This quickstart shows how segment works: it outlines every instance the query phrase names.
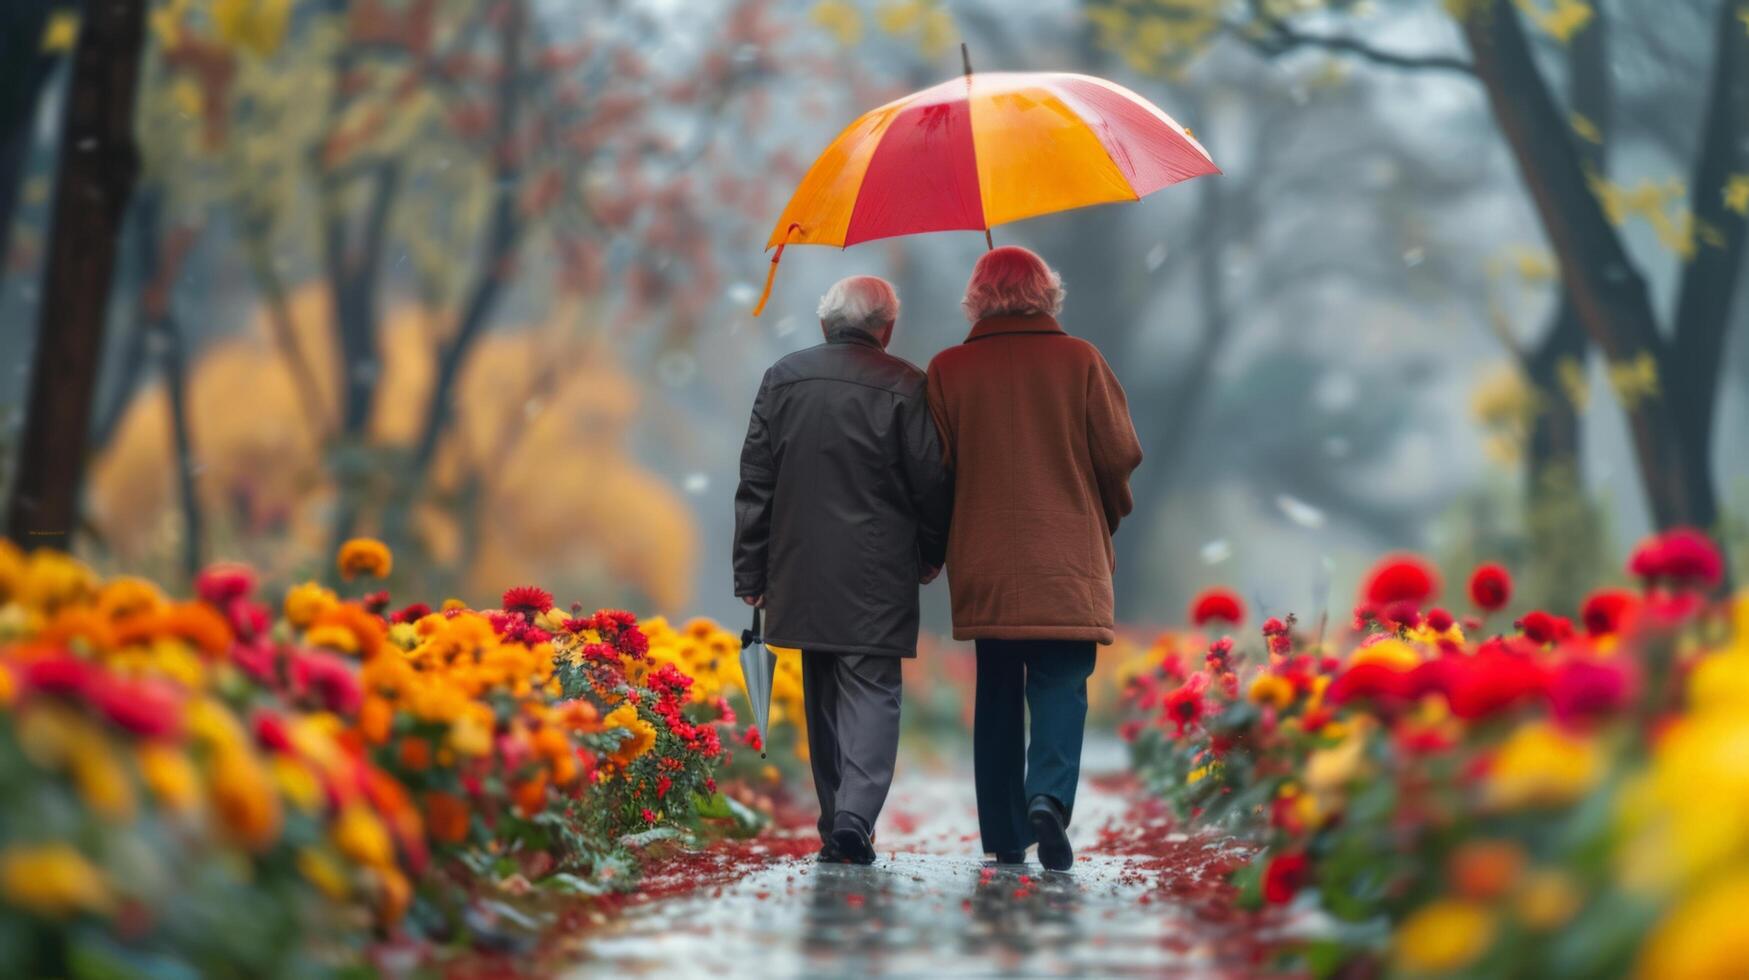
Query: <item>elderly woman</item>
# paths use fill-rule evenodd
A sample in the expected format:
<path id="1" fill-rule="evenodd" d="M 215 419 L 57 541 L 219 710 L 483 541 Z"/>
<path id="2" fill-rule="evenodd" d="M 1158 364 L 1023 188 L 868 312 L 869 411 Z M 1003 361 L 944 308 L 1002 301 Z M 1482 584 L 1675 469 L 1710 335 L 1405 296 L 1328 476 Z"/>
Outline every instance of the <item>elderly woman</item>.
<path id="1" fill-rule="evenodd" d="M 927 403 L 925 376 L 918 368 L 885 352 L 900 308 L 892 286 L 879 278 L 863 276 L 841 280 L 826 293 L 817 309 L 826 343 L 790 354 L 767 370 L 756 397 L 742 455 L 735 509 L 734 572 L 736 595 L 766 610 L 765 639 L 770 646 L 800 649 L 811 765 L 821 811 L 822 861 L 873 862 L 872 834 L 893 774 L 899 732 L 902 659 L 916 656 L 920 584 L 933 580 L 943 562 L 951 493 L 943 452 Z"/>
<path id="2" fill-rule="evenodd" d="M 1112 534 L 1133 505 L 1127 479 L 1142 459 L 1122 388 L 1096 347 L 1067 334 L 1055 319 L 1065 294 L 1059 276 L 1032 251 L 1007 246 L 987 252 L 976 264 L 962 303 L 972 327 L 966 341 L 939 354 L 928 368 L 929 401 L 954 475 L 954 510 L 946 557 L 955 639 L 975 641 L 977 669 L 974 730 L 975 783 L 983 847 L 1002 863 L 1020 863 L 1033 842 L 1046 869 L 1067 870 L 1074 861 L 1066 830 L 1074 804 L 1087 703 L 1086 682 L 1094 667 L 1096 645 L 1114 642 Z M 1031 715 L 1030 746 L 1023 727 L 1027 708 Z"/>

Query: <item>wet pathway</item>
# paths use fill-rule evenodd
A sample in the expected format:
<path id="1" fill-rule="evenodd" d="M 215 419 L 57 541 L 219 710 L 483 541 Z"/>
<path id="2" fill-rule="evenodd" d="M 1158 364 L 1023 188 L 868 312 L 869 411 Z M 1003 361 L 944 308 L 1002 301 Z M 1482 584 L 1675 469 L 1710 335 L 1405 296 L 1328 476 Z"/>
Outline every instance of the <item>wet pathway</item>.
<path id="1" fill-rule="evenodd" d="M 1121 780 L 1122 752 L 1113 746 L 1090 746 L 1073 835 L 1079 853 L 1075 870 L 1066 874 L 1045 873 L 1035 862 L 1022 869 L 990 867 L 979 856 L 969 772 L 904 764 L 878 831 L 881 858 L 874 867 L 820 866 L 801 858 L 771 859 L 719 889 L 638 907 L 583 940 L 574 976 L 745 977 L 1140 976 L 1216 976 L 1254 974 L 1257 965 L 1256 926 L 1234 910 L 1222 874 L 1239 853 L 1228 843 L 1190 840 L 1165 828 L 1160 813 L 1139 810 Z"/>

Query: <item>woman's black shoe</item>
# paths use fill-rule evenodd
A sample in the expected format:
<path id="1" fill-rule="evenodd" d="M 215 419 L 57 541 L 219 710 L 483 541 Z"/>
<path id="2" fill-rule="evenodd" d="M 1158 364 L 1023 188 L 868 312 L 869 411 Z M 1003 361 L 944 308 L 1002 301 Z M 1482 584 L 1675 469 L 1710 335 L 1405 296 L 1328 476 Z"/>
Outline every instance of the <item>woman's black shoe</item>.
<path id="1" fill-rule="evenodd" d="M 1032 798 L 1028 808 L 1028 818 L 1038 842 L 1037 854 L 1040 862 L 1047 870 L 1060 871 L 1070 870 L 1074 862 L 1073 852 L 1066 833 L 1067 816 L 1058 802 L 1050 796 L 1041 794 Z"/>
<path id="2" fill-rule="evenodd" d="M 995 863 L 999 865 L 1023 865 L 1027 863 L 1024 850 L 1004 852 L 996 852 L 994 856 Z"/>

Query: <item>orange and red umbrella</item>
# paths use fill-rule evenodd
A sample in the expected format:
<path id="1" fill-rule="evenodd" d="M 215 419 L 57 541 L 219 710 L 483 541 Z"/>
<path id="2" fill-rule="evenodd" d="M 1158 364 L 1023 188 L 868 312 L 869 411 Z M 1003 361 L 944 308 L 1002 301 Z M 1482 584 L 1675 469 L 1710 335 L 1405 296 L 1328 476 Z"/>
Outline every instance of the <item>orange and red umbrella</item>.
<path id="1" fill-rule="evenodd" d="M 778 220 L 766 248 L 777 248 L 755 316 L 763 309 L 784 247 L 790 244 L 847 246 L 881 238 L 933 231 L 982 230 L 1029 217 L 1101 203 L 1136 200 L 1170 184 L 1220 171 L 1204 148 L 1165 112 L 1130 90 L 1103 79 L 1070 73 L 972 73 L 886 104 L 863 115 L 842 132 L 812 165 Z"/>

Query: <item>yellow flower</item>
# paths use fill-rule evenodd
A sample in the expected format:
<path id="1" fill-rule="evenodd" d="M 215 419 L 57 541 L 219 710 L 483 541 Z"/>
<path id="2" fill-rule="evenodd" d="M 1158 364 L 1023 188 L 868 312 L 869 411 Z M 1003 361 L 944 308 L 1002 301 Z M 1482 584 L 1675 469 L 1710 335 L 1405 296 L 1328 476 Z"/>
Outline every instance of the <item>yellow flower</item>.
<path id="1" fill-rule="evenodd" d="M 342 854 L 361 863 L 375 867 L 386 867 L 394 861 L 394 848 L 387 829 L 370 808 L 362 804 L 353 804 L 345 807 L 339 815 L 331 832 L 335 844 Z"/>
<path id="2" fill-rule="evenodd" d="M 1749 874 L 1737 871 L 1678 905 L 1657 925 L 1642 949 L 1638 975 L 1659 980 L 1680 980 L 1740 977 L 1749 958 L 1749 931 L 1741 927 L 1743 911 L 1749 904 Z"/>
<path id="3" fill-rule="evenodd" d="M 9 540 L 0 537 L 0 606 L 7 604 L 19 595 L 22 588 L 27 566 L 27 561 L 23 551 Z"/>
<path id="4" fill-rule="evenodd" d="M 1351 656 L 1349 662 L 1350 667 L 1365 664 L 1376 663 L 1397 671 L 1408 671 L 1422 663 L 1422 657 L 1413 646 L 1392 636 L 1356 650 Z"/>
<path id="5" fill-rule="evenodd" d="M 1393 957 L 1395 968 L 1406 973 L 1423 974 L 1447 973 L 1465 968 L 1481 957 L 1492 943 L 1496 926 L 1493 914 L 1485 907 L 1475 903 L 1453 899 L 1439 899 L 1413 912 L 1399 927 L 1393 941 Z"/>
<path id="6" fill-rule="evenodd" d="M 81 912 L 106 913 L 113 903 L 110 887 L 103 873 L 72 847 L 63 843 L 31 846 L 15 845 L 0 853 L 0 892 L 11 905 L 45 917 L 62 918 Z"/>
<path id="7" fill-rule="evenodd" d="M 305 637 L 306 642 L 312 646 L 325 647 L 355 655 L 359 649 L 357 637 L 350 629 L 338 624 L 330 624 L 310 629 Z"/>
<path id="8" fill-rule="evenodd" d="M 51 612 L 63 606 L 87 601 L 95 594 L 97 578 L 87 567 L 69 556 L 58 552 L 43 550 L 32 553 L 28 558 L 18 597 L 24 604 L 46 612 Z"/>
<path id="9" fill-rule="evenodd" d="M 1749 651 L 1733 652 L 1703 658 L 1694 668 L 1688 682 L 1688 696 L 1691 709 L 1696 714 L 1715 711 L 1726 712 L 1749 712 Z"/>
<path id="10" fill-rule="evenodd" d="M 1605 764 L 1604 752 L 1593 737 L 1566 732 L 1545 720 L 1522 725 L 1510 735 L 1495 756 L 1485 787 L 1485 797 L 1490 806 L 1507 809 L 1540 806 L 1560 806 L 1573 803 L 1594 788 L 1603 775 Z"/>
<path id="11" fill-rule="evenodd" d="M 354 538 L 342 544 L 337 557 L 337 567 L 343 579 L 349 581 L 361 574 L 376 578 L 388 577 L 392 569 L 392 554 L 386 545 L 374 539 L 364 538 Z"/>
<path id="12" fill-rule="evenodd" d="M 213 760 L 209 791 L 211 803 L 221 825 L 235 841 L 253 850 L 264 850 L 278 838 L 282 819 L 278 797 L 268 776 L 254 758 L 244 750 L 233 748 L 219 751 Z"/>
<path id="13" fill-rule="evenodd" d="M 459 756 L 480 757 L 490 753 L 492 731 L 490 725 L 482 722 L 471 714 L 465 714 L 456 719 L 449 729 L 448 744 Z"/>
<path id="14" fill-rule="evenodd" d="M 317 778 L 308 767 L 291 758 L 283 756 L 274 756 L 269 763 L 274 782 L 285 800 L 302 811 L 308 813 L 318 812 L 326 803 L 322 788 Z"/>
<path id="15" fill-rule="evenodd" d="M 170 745 L 154 742 L 142 744 L 137 750 L 138 760 L 143 780 L 156 799 L 166 808 L 178 812 L 190 812 L 199 806 L 201 796 L 200 777 L 192 762 L 180 749 Z"/>
<path id="16" fill-rule="evenodd" d="M 640 717 L 636 706 L 626 701 L 608 714 L 603 723 L 605 728 L 621 728 L 630 733 L 630 737 L 622 741 L 613 754 L 614 760 L 623 766 L 642 756 L 654 746 L 656 735 L 654 727 Z"/>
<path id="17" fill-rule="evenodd" d="M 1583 904 L 1584 896 L 1578 884 L 1565 872 L 1550 869 L 1534 871 L 1526 875 L 1520 886 L 1514 905 L 1519 920 L 1532 931 L 1548 932 L 1561 928 L 1575 915 Z"/>
<path id="18" fill-rule="evenodd" d="M 1248 698 L 1255 703 L 1272 705 L 1279 710 L 1284 709 L 1292 704 L 1294 695 L 1292 683 L 1279 675 L 1264 673 L 1255 678 L 1248 689 Z"/>
<path id="19" fill-rule="evenodd" d="M 1191 770 L 1187 773 L 1186 780 L 1186 785 L 1194 785 L 1209 775 L 1211 766 L 1205 765 Z"/>
<path id="20" fill-rule="evenodd" d="M 1617 817 L 1625 838 L 1618 854 L 1618 868 L 1626 886 L 1636 890 L 1660 891 L 1749 855 L 1749 825 L 1740 816 L 1749 805 L 1749 717 L 1725 709 L 1683 718 L 1670 726 L 1659 740 L 1647 771 L 1623 788 L 1617 799 Z"/>
<path id="21" fill-rule="evenodd" d="M 125 823 L 133 818 L 136 802 L 131 778 L 120 762 L 115 746 L 98 730 L 82 723 L 75 728 L 68 759 L 74 782 L 83 801 L 93 812 L 113 823 Z"/>
<path id="22" fill-rule="evenodd" d="M 296 861 L 299 872 L 329 899 L 341 902 L 348 897 L 351 889 L 344 866 L 327 848 L 305 847 L 298 851 Z"/>
<path id="23" fill-rule="evenodd" d="M 1365 764 L 1366 737 L 1363 728 L 1356 725 L 1343 740 L 1335 746 L 1316 750 L 1307 758 L 1304 775 L 1306 785 L 1313 793 L 1326 798 L 1343 790 L 1363 771 Z"/>
<path id="24" fill-rule="evenodd" d="M 340 602 L 334 592 L 314 582 L 306 582 L 289 589 L 284 602 L 284 615 L 289 622 L 300 629 L 306 628 L 322 613 Z"/>

